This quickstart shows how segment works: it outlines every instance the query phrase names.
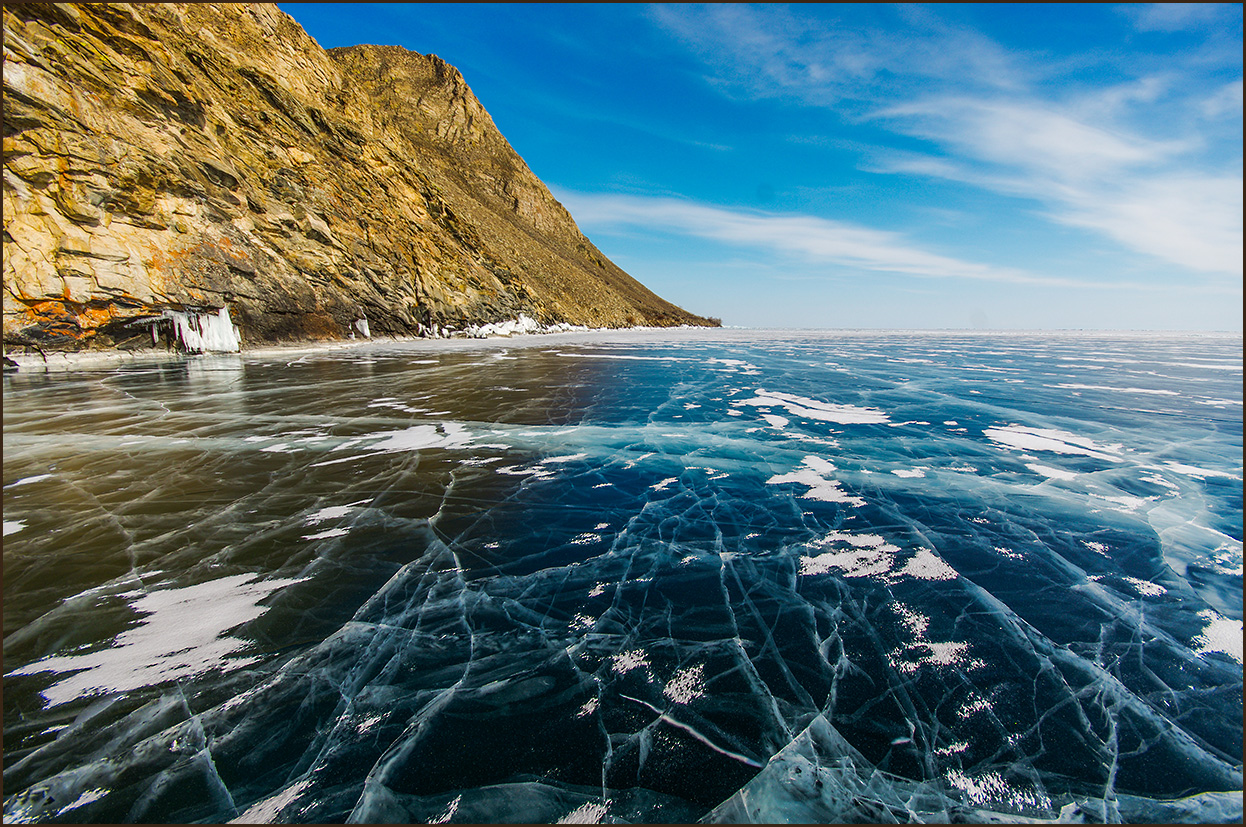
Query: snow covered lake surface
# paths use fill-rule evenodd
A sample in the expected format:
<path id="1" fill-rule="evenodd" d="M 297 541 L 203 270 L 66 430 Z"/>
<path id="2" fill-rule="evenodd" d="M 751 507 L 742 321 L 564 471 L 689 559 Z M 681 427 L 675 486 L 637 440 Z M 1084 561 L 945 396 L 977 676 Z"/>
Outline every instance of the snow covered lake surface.
<path id="1" fill-rule="evenodd" d="M 1235 335 L 683 331 L 540 335 L 507 340 L 377 343 L 333 351 L 216 356 L 4 377 L 4 820 L 188 822 L 927 821 L 1041 820 L 1222 821 L 1242 818 L 1242 339 Z"/>

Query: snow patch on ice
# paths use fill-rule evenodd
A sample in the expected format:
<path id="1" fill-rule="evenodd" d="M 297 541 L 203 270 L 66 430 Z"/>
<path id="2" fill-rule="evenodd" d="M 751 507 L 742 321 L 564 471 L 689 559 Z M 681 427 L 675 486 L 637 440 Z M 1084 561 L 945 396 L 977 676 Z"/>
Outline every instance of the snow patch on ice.
<path id="1" fill-rule="evenodd" d="M 3 487 L 10 488 L 22 485 L 29 484 L 51 478 L 53 474 L 42 474 L 21 479 L 20 479 Z"/>
<path id="2" fill-rule="evenodd" d="M 311 779 L 304 779 L 290 786 L 276 794 L 254 804 L 241 815 L 228 823 L 235 824 L 265 824 L 276 823 L 285 808 L 296 800 L 303 792 L 311 787 L 313 783 Z"/>
<path id="3" fill-rule="evenodd" d="M 585 453 L 577 453 L 575 454 L 565 455 L 546 458 L 541 461 L 543 463 L 559 463 L 575 461 L 585 459 L 588 455 Z"/>
<path id="4" fill-rule="evenodd" d="M 1123 579 L 1136 589 L 1141 594 L 1147 596 L 1159 596 L 1166 593 L 1166 589 L 1158 584 L 1130 576 L 1125 576 Z"/>
<path id="5" fill-rule="evenodd" d="M 193 677 L 213 669 L 231 671 L 259 659 L 236 654 L 250 645 L 247 641 L 224 634 L 259 617 L 268 610 L 260 602 L 282 588 L 300 582 L 302 578 L 258 580 L 249 572 L 180 588 L 155 590 L 140 597 L 131 606 L 141 618 L 140 624 L 119 634 L 106 649 L 76 654 L 48 656 L 8 674 L 72 673 L 41 692 L 50 707 L 82 697 L 107 692 L 125 692 L 174 680 Z"/>
<path id="6" fill-rule="evenodd" d="M 428 409 L 417 408 L 411 407 L 393 399 L 377 399 L 367 405 L 368 408 L 387 408 L 396 410 L 407 413 L 424 413 Z"/>
<path id="7" fill-rule="evenodd" d="M 1078 475 L 1077 473 L 1039 464 L 1027 463 L 1026 467 L 1038 474 L 1053 479 L 1070 480 L 1075 479 Z"/>
<path id="8" fill-rule="evenodd" d="M 557 824 L 595 824 L 602 823 L 602 819 L 606 814 L 608 809 L 607 804 L 592 802 L 586 802 L 558 820 Z"/>
<path id="9" fill-rule="evenodd" d="M 640 649 L 634 649 L 611 656 L 612 670 L 621 675 L 639 668 L 649 673 L 651 666 L 644 651 Z"/>
<path id="10" fill-rule="evenodd" d="M 1113 503 L 1124 507 L 1125 510 L 1132 511 L 1136 511 L 1151 502 L 1155 501 L 1157 497 L 1150 497 L 1144 498 L 1125 495 L 1111 496 L 1092 494 L 1091 497 L 1096 500 L 1101 500 Z"/>
<path id="11" fill-rule="evenodd" d="M 1174 472 L 1184 475 L 1202 479 L 1209 477 L 1219 477 L 1233 479 L 1240 479 L 1239 476 L 1226 472 L 1207 469 L 1195 466 L 1170 461 L 1165 463 L 1164 467 Z"/>
<path id="12" fill-rule="evenodd" d="M 328 529 L 308 535 L 302 537 L 303 540 L 313 540 L 326 539 L 339 536 L 343 536 L 349 533 L 349 529 L 345 528 L 333 528 Z"/>
<path id="13" fill-rule="evenodd" d="M 1199 616 L 1207 621 L 1207 625 L 1199 635 L 1194 639 L 1195 653 L 1201 656 L 1213 652 L 1220 652 L 1228 655 L 1238 662 L 1243 664 L 1243 621 L 1224 618 L 1213 610 L 1209 609 L 1199 612 Z"/>
<path id="14" fill-rule="evenodd" d="M 1172 366 L 1185 367 L 1213 370 L 1229 370 L 1242 372 L 1242 364 L 1240 363 L 1168 363 Z"/>
<path id="15" fill-rule="evenodd" d="M 704 696 L 704 664 L 679 670 L 664 689 L 663 694 L 674 702 L 681 704 L 689 704 L 692 700 Z"/>
<path id="16" fill-rule="evenodd" d="M 776 392 L 758 388 L 751 399 L 734 401 L 733 406 L 748 405 L 758 407 L 772 406 L 785 408 L 794 415 L 817 420 L 834 422 L 842 424 L 866 424 L 885 423 L 890 420 L 886 413 L 874 408 L 824 402 L 786 393 Z"/>
<path id="17" fill-rule="evenodd" d="M 824 574 L 836 568 L 842 572 L 842 576 L 855 578 L 887 575 L 892 570 L 893 561 L 892 555 L 900 551 L 899 547 L 886 542 L 881 536 L 872 534 L 856 535 L 833 530 L 815 544 L 822 547 L 835 544 L 847 544 L 849 549 L 841 549 L 812 556 L 803 556 L 799 562 L 799 573 L 806 576 Z"/>
<path id="18" fill-rule="evenodd" d="M 1012 810 L 1031 808 L 1051 809 L 1051 800 L 1039 790 L 1023 788 L 1009 783 L 997 772 L 992 771 L 971 777 L 958 769 L 948 769 L 944 775 L 950 785 L 961 790 L 971 804 L 981 807 L 998 807 L 1002 805 Z"/>
<path id="19" fill-rule="evenodd" d="M 439 815 L 431 819 L 429 823 L 433 824 L 448 823 L 457 811 L 462 799 L 462 795 L 460 794 L 450 801 L 445 811 Z"/>
<path id="20" fill-rule="evenodd" d="M 994 441 L 1016 449 L 1043 451 L 1065 454 L 1083 455 L 1115 462 L 1123 461 L 1118 454 L 1124 449 L 1122 444 L 1100 445 L 1090 439 L 1055 429 L 1037 428 L 1020 425 L 1009 425 L 984 429 L 984 435 Z"/>
<path id="21" fill-rule="evenodd" d="M 913 643 L 901 645 L 889 653 L 889 661 L 896 670 L 906 674 L 914 674 L 924 666 L 946 667 L 953 666 L 969 669 L 983 665 L 982 661 L 968 657 L 970 645 L 962 641 L 929 641 L 926 636 L 931 620 L 928 616 L 896 601 L 892 607 L 905 627 L 911 632 L 914 638 Z"/>
<path id="22" fill-rule="evenodd" d="M 384 453 L 412 451 L 428 448 L 454 449 L 469 446 L 474 437 L 462 424 L 454 422 L 444 422 L 437 424 L 424 424 L 412 426 L 402 431 L 373 433 L 354 438 L 338 446 L 333 450 L 340 451 L 360 445 L 369 440 L 378 440 L 364 449 L 370 453 Z M 311 468 L 351 461 L 362 455 L 329 460 L 312 464 Z"/>
<path id="23" fill-rule="evenodd" d="M 89 789 L 81 793 L 75 800 L 61 808 L 56 813 L 56 817 L 73 810 L 79 808 L 102 798 L 110 792 L 110 790 L 98 787 Z"/>
<path id="24" fill-rule="evenodd" d="M 807 499 L 842 503 L 854 506 L 864 505 L 866 501 L 862 498 L 848 494 L 841 489 L 839 483 L 828 476 L 836 470 L 832 463 L 814 454 L 804 457 L 803 466 L 787 474 L 777 475 L 767 480 L 767 484 L 797 483 L 808 486 L 809 490 L 801 496 Z"/>
<path id="25" fill-rule="evenodd" d="M 418 450 L 424 448 L 449 448 L 462 447 L 468 444 L 472 437 L 463 425 L 449 421 L 438 426 L 430 425 L 417 425 L 400 432 L 390 434 L 380 441 L 370 446 L 370 450 L 380 452 L 392 452 Z"/>
<path id="26" fill-rule="evenodd" d="M 933 751 L 935 755 L 943 757 L 949 757 L 952 755 L 962 753 L 969 747 L 969 743 L 965 741 L 957 741 L 945 747 L 937 748 Z"/>
<path id="27" fill-rule="evenodd" d="M 361 501 L 341 506 L 331 506 L 320 509 L 305 517 L 305 523 L 309 525 L 313 525 L 329 519 L 337 519 L 346 516 L 356 509 L 360 505 L 369 502 L 367 499 Z"/>
<path id="28" fill-rule="evenodd" d="M 901 576 L 905 575 L 924 580 L 952 580 L 958 577 L 957 571 L 930 550 L 925 548 L 920 548 L 906 563 L 904 567 L 897 573 Z"/>

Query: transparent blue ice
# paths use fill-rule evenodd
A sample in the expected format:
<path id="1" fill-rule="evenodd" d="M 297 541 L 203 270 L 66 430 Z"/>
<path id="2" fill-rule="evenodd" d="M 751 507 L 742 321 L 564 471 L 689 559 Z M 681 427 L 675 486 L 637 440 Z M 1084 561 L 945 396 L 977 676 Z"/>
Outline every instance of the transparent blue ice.
<path id="1" fill-rule="evenodd" d="M 4 378 L 4 788 L 6 821 L 484 822 L 629 821 L 1222 821 L 1242 818 L 1242 341 L 1240 336 L 683 331 L 401 343 L 130 362 L 61 373 L 26 369 Z"/>

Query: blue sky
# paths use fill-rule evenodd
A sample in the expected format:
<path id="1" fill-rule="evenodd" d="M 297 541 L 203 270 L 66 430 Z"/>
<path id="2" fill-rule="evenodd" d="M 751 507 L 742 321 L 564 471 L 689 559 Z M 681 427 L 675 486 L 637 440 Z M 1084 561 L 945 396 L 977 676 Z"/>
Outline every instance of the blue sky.
<path id="1" fill-rule="evenodd" d="M 749 327 L 1242 330 L 1242 6 L 1238 4 L 761 5 L 507 4 L 282 4 L 324 48 L 362 43 L 394 44 L 441 56 L 460 70 L 501 131 L 605 254 L 657 293 L 692 311 Z"/>

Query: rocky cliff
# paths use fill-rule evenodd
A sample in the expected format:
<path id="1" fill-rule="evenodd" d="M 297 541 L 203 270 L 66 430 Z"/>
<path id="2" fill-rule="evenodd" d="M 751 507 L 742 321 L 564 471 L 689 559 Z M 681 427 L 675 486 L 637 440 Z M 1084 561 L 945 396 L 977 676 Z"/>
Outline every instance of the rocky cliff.
<path id="1" fill-rule="evenodd" d="M 341 338 L 366 327 L 372 334 L 419 335 L 527 316 L 540 322 L 600 326 L 712 324 L 655 296 L 601 254 L 506 141 L 456 69 L 437 58 L 390 46 L 361 46 L 325 51 L 288 16 L 270 4 L 27 4 L 4 6 L 3 328 L 6 344 L 68 349 L 148 346 L 198 318 L 213 319 L 225 307 L 245 342 Z"/>

